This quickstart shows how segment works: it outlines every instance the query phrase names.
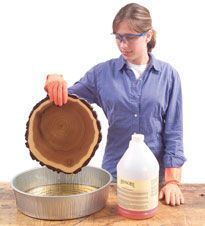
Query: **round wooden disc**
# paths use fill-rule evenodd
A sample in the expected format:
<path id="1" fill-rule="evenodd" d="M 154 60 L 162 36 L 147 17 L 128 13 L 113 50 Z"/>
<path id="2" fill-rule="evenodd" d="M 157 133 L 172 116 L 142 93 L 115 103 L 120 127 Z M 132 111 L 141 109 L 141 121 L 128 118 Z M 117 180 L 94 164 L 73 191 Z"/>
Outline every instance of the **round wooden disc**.
<path id="1" fill-rule="evenodd" d="M 97 120 L 97 116 L 90 105 L 84 100 L 80 99 L 73 95 L 68 95 L 68 103 L 60 107 L 57 106 L 47 98 L 44 99 L 34 106 L 27 123 L 26 138 L 26 146 L 29 148 L 32 158 L 38 160 L 41 164 L 59 172 L 61 171 L 67 173 L 77 173 L 83 166 L 87 165 L 94 154 L 101 140 L 101 129 L 99 121 Z"/>

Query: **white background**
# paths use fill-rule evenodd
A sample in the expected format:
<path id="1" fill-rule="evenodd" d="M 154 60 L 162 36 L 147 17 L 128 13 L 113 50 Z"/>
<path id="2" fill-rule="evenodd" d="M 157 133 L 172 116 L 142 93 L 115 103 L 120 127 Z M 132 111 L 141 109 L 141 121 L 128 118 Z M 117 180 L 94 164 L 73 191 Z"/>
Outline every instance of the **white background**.
<path id="1" fill-rule="evenodd" d="M 30 158 L 28 150 L 25 146 L 25 133 L 27 120 L 32 107 L 46 95 L 43 89 L 46 74 L 55 72 L 63 74 L 70 86 L 81 77 L 93 66 L 98 63 L 120 55 L 110 34 L 112 30 L 112 20 L 119 9 L 131 1 L 119 0 L 115 1 L 107 0 L 81 0 L 77 1 L 59 0 L 30 0 L 6 1 L 0 0 L 0 102 L 1 106 L 0 115 L 0 181 L 10 181 L 17 173 L 40 165 Z M 183 168 L 182 182 L 205 183 L 205 110 L 204 106 L 205 90 L 204 68 L 205 64 L 204 54 L 205 50 L 205 37 L 204 26 L 205 17 L 203 1 L 197 0 L 193 1 L 177 0 L 159 0 L 157 1 L 137 1 L 150 9 L 153 20 L 153 25 L 157 33 L 157 46 L 153 52 L 156 57 L 172 64 L 179 72 L 182 82 L 184 106 L 184 146 L 185 154 L 188 159 Z M 102 126 L 103 139 L 100 146 L 90 164 L 100 166 L 106 141 L 107 121 L 101 110 L 95 106 Z"/>

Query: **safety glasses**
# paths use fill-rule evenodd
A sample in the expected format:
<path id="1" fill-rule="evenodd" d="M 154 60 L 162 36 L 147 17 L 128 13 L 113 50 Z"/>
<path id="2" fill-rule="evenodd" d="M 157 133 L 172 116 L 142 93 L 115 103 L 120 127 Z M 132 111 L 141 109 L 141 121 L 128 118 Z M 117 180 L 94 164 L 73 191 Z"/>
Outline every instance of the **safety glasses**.
<path id="1" fill-rule="evenodd" d="M 145 33 L 131 34 L 126 34 L 112 33 L 112 35 L 114 35 L 116 40 L 120 42 L 129 42 L 138 38 L 146 35 L 147 32 L 143 32 Z"/>

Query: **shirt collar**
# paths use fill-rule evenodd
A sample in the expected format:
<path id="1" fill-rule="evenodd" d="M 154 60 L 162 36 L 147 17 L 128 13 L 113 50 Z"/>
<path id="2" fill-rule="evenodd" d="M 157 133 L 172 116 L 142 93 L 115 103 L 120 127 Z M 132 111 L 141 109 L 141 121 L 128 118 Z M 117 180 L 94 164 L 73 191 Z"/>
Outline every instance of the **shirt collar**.
<path id="1" fill-rule="evenodd" d="M 160 62 L 152 55 L 154 54 L 149 53 L 150 60 L 149 63 L 150 67 L 152 67 L 157 71 L 161 71 L 161 69 Z"/>
<path id="2" fill-rule="evenodd" d="M 149 64 L 149 66 L 154 68 L 156 71 L 160 71 L 161 69 L 159 61 L 152 55 L 154 54 L 149 53 L 150 60 L 148 64 Z M 126 62 L 122 56 L 121 54 L 120 56 L 117 60 L 117 66 L 118 70 L 121 70 L 126 64 Z"/>
<path id="3" fill-rule="evenodd" d="M 126 65 L 126 62 L 122 56 L 121 54 L 120 56 L 117 60 L 117 69 L 120 70 Z"/>

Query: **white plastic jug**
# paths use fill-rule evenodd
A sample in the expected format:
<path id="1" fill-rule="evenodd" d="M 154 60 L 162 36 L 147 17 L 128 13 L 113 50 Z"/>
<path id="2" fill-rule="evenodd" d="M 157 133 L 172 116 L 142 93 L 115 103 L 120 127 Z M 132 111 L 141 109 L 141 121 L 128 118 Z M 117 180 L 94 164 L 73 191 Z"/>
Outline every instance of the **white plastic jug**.
<path id="1" fill-rule="evenodd" d="M 139 219 L 143 219 L 148 218 L 154 216 L 156 212 L 158 207 L 159 177 L 159 165 L 157 160 L 154 155 L 148 147 L 144 142 L 144 135 L 140 134 L 133 134 L 128 148 L 122 157 L 117 166 L 117 187 L 118 209 L 119 214 L 129 218 Z"/>

